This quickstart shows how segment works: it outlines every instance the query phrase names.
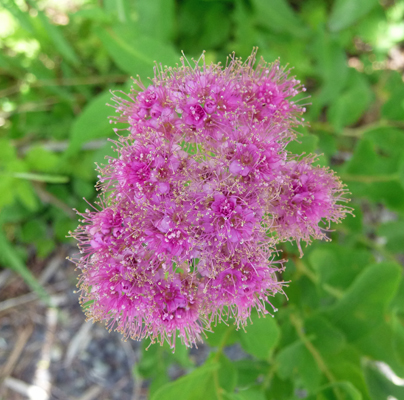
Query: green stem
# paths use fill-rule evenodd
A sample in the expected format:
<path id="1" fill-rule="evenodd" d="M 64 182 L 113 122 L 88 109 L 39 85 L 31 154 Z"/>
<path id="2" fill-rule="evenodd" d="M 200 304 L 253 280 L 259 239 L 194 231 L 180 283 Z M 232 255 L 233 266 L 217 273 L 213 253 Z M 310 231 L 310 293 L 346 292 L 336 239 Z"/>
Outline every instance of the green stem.
<path id="1" fill-rule="evenodd" d="M 307 349 L 311 354 L 316 362 L 320 370 L 327 378 L 331 384 L 336 383 L 336 379 L 328 368 L 321 355 L 314 345 L 311 342 L 304 332 L 304 328 L 303 323 L 295 314 L 290 314 L 290 320 L 295 329 L 297 334 L 299 338 L 304 344 Z M 344 399 L 337 387 L 333 387 L 334 394 L 338 400 L 344 400 Z"/>
<path id="2" fill-rule="evenodd" d="M 339 136 L 344 136 L 358 138 L 362 137 L 365 132 L 372 129 L 383 128 L 403 128 L 404 124 L 401 122 L 379 121 L 378 122 L 361 126 L 357 128 L 347 128 L 343 129 L 340 133 L 335 130 L 333 126 L 328 123 L 324 122 L 311 122 L 310 125 L 313 131 L 322 131 Z"/>
<path id="3" fill-rule="evenodd" d="M 301 259 L 295 257 L 293 260 L 295 264 L 298 271 L 299 272 L 304 275 L 308 277 L 314 284 L 319 285 L 328 293 L 338 299 L 342 298 L 344 294 L 343 292 L 325 283 L 320 283 L 320 278 L 303 263 Z"/>
<path id="4" fill-rule="evenodd" d="M 223 337 L 220 343 L 217 351 L 213 359 L 214 361 L 218 361 L 220 356 L 221 355 L 229 337 L 233 331 L 234 329 L 234 324 L 227 329 L 227 330 L 223 336 Z M 213 378 L 216 391 L 218 400 L 223 400 L 223 396 L 222 395 L 224 392 L 219 382 L 218 369 L 213 370 Z"/>
<path id="5" fill-rule="evenodd" d="M 33 173 L 27 172 L 13 172 L 9 173 L 4 173 L 0 174 L 1 175 L 8 175 L 16 178 L 23 179 L 40 182 L 53 183 L 65 183 L 69 182 L 69 177 L 60 175 L 42 174 Z"/>
<path id="6" fill-rule="evenodd" d="M 380 175 L 358 175 L 342 174 L 341 177 L 342 181 L 366 183 L 367 183 L 389 182 L 399 180 L 399 177 L 400 178 L 398 174 Z"/>

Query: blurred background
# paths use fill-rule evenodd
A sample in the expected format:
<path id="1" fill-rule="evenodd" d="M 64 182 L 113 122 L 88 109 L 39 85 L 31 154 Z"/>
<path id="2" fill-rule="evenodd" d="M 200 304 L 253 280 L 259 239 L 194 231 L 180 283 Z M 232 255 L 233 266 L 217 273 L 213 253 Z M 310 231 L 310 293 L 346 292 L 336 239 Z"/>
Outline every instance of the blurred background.
<path id="1" fill-rule="evenodd" d="M 0 399 L 63 400 L 119 399 L 186 400 L 296 400 L 404 400 L 404 219 L 404 0 L 0 0 Z M 197 57 L 205 50 L 207 61 L 226 63 L 226 56 L 233 51 L 245 59 L 255 45 L 267 62 L 280 58 L 306 86 L 311 98 L 306 117 L 311 126 L 301 129 L 300 143 L 293 143 L 289 149 L 296 153 L 318 153 L 320 165 L 329 165 L 339 173 L 351 192 L 355 218 L 350 216 L 331 233 L 332 243 L 317 242 L 305 249 L 304 259 L 299 259 L 295 246 L 283 245 L 284 255 L 290 259 L 282 279 L 291 282 L 285 290 L 288 298 L 277 294 L 273 303 L 279 309 L 274 318 L 256 319 L 245 333 L 220 324 L 200 348 L 188 350 L 178 345 L 174 355 L 168 348 L 146 343 L 124 342 L 99 324 L 86 323 L 75 292 L 77 272 L 65 258 L 76 252 L 73 240 L 65 236 L 78 225 L 73 208 L 83 211 L 87 205 L 82 198 L 95 201 L 96 163 L 102 163 L 106 154 L 112 154 L 108 137 L 115 137 L 107 118 L 114 110 L 107 106 L 113 90 L 129 91 L 132 76 L 139 74 L 146 83 L 156 60 L 170 66 L 178 62 L 182 49 L 188 58 Z"/>

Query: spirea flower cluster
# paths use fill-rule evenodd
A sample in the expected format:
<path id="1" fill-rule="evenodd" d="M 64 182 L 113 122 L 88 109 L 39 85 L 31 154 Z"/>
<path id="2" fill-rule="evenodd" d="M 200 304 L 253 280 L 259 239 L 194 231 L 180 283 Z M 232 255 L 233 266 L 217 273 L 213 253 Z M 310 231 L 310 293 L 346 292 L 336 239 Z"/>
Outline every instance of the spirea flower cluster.
<path id="1" fill-rule="evenodd" d="M 167 341 L 173 348 L 177 337 L 189 347 L 201 340 L 205 330 L 212 330 L 217 322 L 233 320 L 237 327 L 245 326 L 254 307 L 261 314 L 268 314 L 271 309 L 270 297 L 282 291 L 282 283 L 275 274 L 283 268 L 275 246 L 282 241 L 296 241 L 301 252 L 300 241 L 310 242 L 314 238 L 325 238 L 324 230 L 331 221 L 338 222 L 349 211 L 343 205 L 345 189 L 333 172 L 325 168 L 313 166 L 315 157 L 289 154 L 286 146 L 296 137 L 294 128 L 305 121 L 300 117 L 306 109 L 293 99 L 306 88 L 277 63 L 269 64 L 261 61 L 255 69 L 255 52 L 244 62 L 232 56 L 224 69 L 220 64 L 206 65 L 203 56 L 191 66 L 182 58 L 182 65 L 172 68 L 156 67 L 152 84 L 146 88 L 139 80 L 135 82 L 138 88 L 125 97 L 114 96 L 118 116 L 115 121 L 128 123 L 129 135 L 119 137 L 115 143 L 116 158 L 109 158 L 107 165 L 100 167 L 99 187 L 102 192 L 98 206 L 82 214 L 82 223 L 73 234 L 79 241 L 80 258 L 74 260 L 81 272 L 79 283 L 82 304 L 89 319 L 105 321 L 109 328 L 116 328 L 126 337 L 137 339 L 148 337 L 153 341 Z"/>

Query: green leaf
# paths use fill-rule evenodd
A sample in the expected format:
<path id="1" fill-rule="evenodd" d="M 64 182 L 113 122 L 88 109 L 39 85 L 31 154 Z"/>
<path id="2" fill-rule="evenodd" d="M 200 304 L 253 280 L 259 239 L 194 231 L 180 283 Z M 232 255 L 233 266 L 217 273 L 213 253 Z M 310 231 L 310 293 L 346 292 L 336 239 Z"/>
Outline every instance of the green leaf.
<path id="1" fill-rule="evenodd" d="M 393 341 L 393 347 L 398 358 L 403 365 L 404 365 L 404 325 L 397 312 L 392 314 L 392 319 Z"/>
<path id="2" fill-rule="evenodd" d="M 340 131 L 344 127 L 353 124 L 359 120 L 359 119 L 367 109 L 372 99 L 373 95 L 368 82 L 361 74 L 351 69 L 349 78 L 347 84 L 347 89 L 339 96 L 336 99 L 331 105 L 327 114 L 329 120 L 334 127 L 336 131 Z"/>
<path id="3" fill-rule="evenodd" d="M 312 153 L 317 149 L 318 143 L 319 140 L 317 135 L 309 134 L 307 133 L 302 136 L 298 136 L 295 140 L 289 143 L 286 149 L 292 153 L 293 154 L 300 154 L 304 153 L 308 154 Z"/>
<path id="4" fill-rule="evenodd" d="M 96 28 L 96 33 L 99 37 L 110 55 L 118 67 L 123 71 L 134 76 L 139 75 L 144 79 L 149 76 L 153 76 L 153 68 L 155 65 L 155 60 L 158 64 L 167 65 L 174 65 L 178 60 L 176 53 L 171 45 L 162 44 L 158 40 L 144 36 L 137 37 L 134 41 L 128 42 L 125 37 L 121 36 L 115 31 L 110 28 Z"/>
<path id="5" fill-rule="evenodd" d="M 108 23 L 112 22 L 112 19 L 110 15 L 100 8 L 93 8 L 89 9 L 81 9 L 71 15 L 75 18 L 82 18 L 88 21 L 94 21 L 98 23 Z"/>
<path id="6" fill-rule="evenodd" d="M 355 346 L 362 354 L 375 361 L 382 361 L 389 365 L 395 372 L 398 376 L 404 376 L 404 367 L 402 355 L 397 354 L 397 339 L 401 340 L 402 338 L 396 336 L 397 332 L 394 331 L 393 324 L 389 323 L 383 322 L 373 329 L 368 328 L 364 335 L 357 339 L 354 344 Z"/>
<path id="7" fill-rule="evenodd" d="M 124 24 L 128 22 L 128 17 L 129 17 L 131 13 L 130 6 L 131 1 L 125 0 L 104 0 L 103 3 L 105 10 L 108 14 L 112 14 L 113 17 L 118 19 L 120 23 Z"/>
<path id="8" fill-rule="evenodd" d="M 264 361 L 259 361 L 255 359 L 240 359 L 242 360 L 233 361 L 233 364 L 237 370 L 237 387 L 249 387 L 255 383 L 256 383 L 258 378 L 268 372 L 268 363 Z"/>
<path id="9" fill-rule="evenodd" d="M 255 14 L 258 22 L 271 30 L 282 32 L 288 32 L 297 36 L 307 36 L 308 30 L 303 24 L 301 20 L 297 17 L 290 5 L 284 0 L 253 0 L 252 3 L 255 10 Z"/>
<path id="10" fill-rule="evenodd" d="M 382 116 L 385 118 L 396 121 L 403 121 L 404 117 L 404 89 L 401 75 L 397 72 L 392 72 L 385 86 L 390 93 L 388 99 L 382 107 Z"/>
<path id="11" fill-rule="evenodd" d="M 7 164 L 11 161 L 15 160 L 17 156 L 15 146 L 13 146 L 13 145 L 9 139 L 3 137 L 1 138 L 0 139 L 0 166 L 7 166 Z"/>
<path id="12" fill-rule="evenodd" d="M 320 316 L 313 316 L 308 318 L 304 322 L 305 334 L 309 337 L 313 338 L 311 341 L 315 348 L 319 350 L 323 354 L 338 353 L 344 346 L 346 341 L 345 336 L 341 331 L 331 324 L 324 318 Z"/>
<path id="13" fill-rule="evenodd" d="M 320 30 L 313 42 L 313 49 L 315 61 L 317 62 L 317 74 L 321 77 L 323 84 L 319 93 L 316 99 L 314 99 L 312 107 L 309 108 L 309 112 L 312 117 L 317 117 L 320 113 L 323 106 L 338 99 L 340 93 L 344 87 L 348 78 L 349 70 L 344 49 L 338 41 L 327 33 Z"/>
<path id="14" fill-rule="evenodd" d="M 8 241 L 6 237 L 3 232 L 0 232 L 0 261 L 4 267 L 9 268 L 13 270 L 22 277 L 29 287 L 37 293 L 42 300 L 49 304 L 50 300 L 49 296 L 45 289 L 39 283 L 21 259 L 19 255 Z"/>
<path id="15" fill-rule="evenodd" d="M 399 399 L 399 400 L 404 398 L 404 387 L 396 385 L 385 377 L 372 363 L 368 363 L 364 367 L 365 376 L 368 386 L 369 392 L 371 396 L 372 400 L 384 400 L 393 398 Z"/>
<path id="16" fill-rule="evenodd" d="M 347 247 L 343 247 L 333 243 L 327 243 L 326 245 L 320 244 L 315 247 L 310 253 L 308 258 L 317 275 L 320 279 L 320 283 L 326 283 L 342 291 L 347 289 L 355 278 L 373 259 L 371 253 L 365 250 L 354 249 Z"/>
<path id="17" fill-rule="evenodd" d="M 234 400 L 264 400 L 268 399 L 265 396 L 264 392 L 260 389 L 255 387 L 251 387 L 251 388 L 244 389 L 244 388 L 239 390 L 238 393 L 227 394 L 225 395 L 225 399 Z"/>
<path id="18" fill-rule="evenodd" d="M 381 202 L 389 208 L 394 211 L 404 214 L 404 189 L 400 182 L 393 181 L 391 182 L 380 182 L 369 185 L 365 188 L 363 188 L 360 195 L 367 197 L 372 200 L 376 202 Z M 353 185 L 349 185 L 352 187 L 352 192 L 355 193 L 353 189 Z"/>
<path id="19" fill-rule="evenodd" d="M 54 173 L 57 167 L 59 160 L 59 156 L 53 152 L 48 150 L 43 147 L 39 145 L 35 145 L 27 151 L 25 159 L 29 167 L 29 169 L 37 172 Z"/>
<path id="20" fill-rule="evenodd" d="M 189 374 L 163 386 L 158 390 L 154 394 L 151 398 L 151 400 L 206 400 L 205 391 L 213 384 L 212 379 L 212 375 L 219 367 L 219 363 L 207 363 L 204 365 L 196 369 Z"/>
<path id="21" fill-rule="evenodd" d="M 113 114 L 113 109 L 107 105 L 108 101 L 110 104 L 112 95 L 108 90 L 95 97 L 87 106 L 86 106 L 81 114 L 75 119 L 70 132 L 70 140 L 69 147 L 66 154 L 71 155 L 80 150 L 83 144 L 93 139 L 102 138 L 115 135 L 108 118 Z"/>
<path id="22" fill-rule="evenodd" d="M 364 335 L 379 324 L 388 305 L 394 296 L 398 288 L 401 277 L 401 268 L 398 264 L 391 262 L 384 262 L 376 264 L 369 265 L 355 280 L 344 295 L 339 301 L 334 308 L 327 313 L 334 325 L 339 327 L 346 335 L 348 339 L 352 341 L 357 339 Z"/>
<path id="23" fill-rule="evenodd" d="M 331 356 L 327 356 L 324 360 L 337 381 L 349 381 L 358 390 L 359 390 L 365 400 L 370 400 L 365 379 L 362 368 L 363 353 L 351 345 L 347 345 L 340 353 Z"/>
<path id="24" fill-rule="evenodd" d="M 312 392 L 318 388 L 321 380 L 321 372 L 315 360 L 312 355 L 302 342 L 299 340 L 292 344 L 283 348 L 277 355 L 276 359 L 277 367 L 277 373 L 281 379 L 291 378 L 296 379 L 296 374 L 300 379 L 307 391 Z"/>
<path id="25" fill-rule="evenodd" d="M 212 356 L 213 361 L 215 359 L 220 362 L 220 367 L 217 371 L 217 376 L 219 387 L 223 389 L 227 392 L 233 392 L 236 386 L 237 380 L 237 370 L 233 364 L 225 355 L 221 354 L 217 357 L 214 353 Z M 216 389 L 211 386 L 212 398 L 216 395 Z"/>
<path id="26" fill-rule="evenodd" d="M 72 231 L 76 228 L 78 224 L 76 220 L 71 220 L 73 219 L 69 217 L 62 213 L 59 213 L 57 217 L 53 219 L 53 226 L 55 235 L 58 241 L 63 242 L 61 243 L 72 241 L 71 237 L 67 237 L 70 231 Z"/>
<path id="27" fill-rule="evenodd" d="M 21 239 L 22 241 L 27 243 L 34 242 L 39 238 L 41 237 L 45 237 L 46 235 L 47 228 L 45 222 L 41 220 L 34 219 L 34 220 L 27 221 L 22 227 L 21 235 Z"/>
<path id="28" fill-rule="evenodd" d="M 176 6 L 174 0 L 159 0 L 152 2 L 145 0 L 139 0 L 136 2 L 136 6 L 138 13 L 138 19 L 139 29 L 143 35 L 154 38 L 162 42 L 167 42 L 173 39 L 175 30 L 175 16 Z"/>
<path id="29" fill-rule="evenodd" d="M 278 344 L 280 336 L 280 331 L 274 317 L 269 316 L 257 318 L 259 317 L 255 313 L 252 317 L 252 324 L 250 324 L 245 328 L 246 332 L 240 330 L 237 332 L 240 339 L 241 345 L 246 352 L 253 355 L 259 359 L 265 360 L 269 359 L 275 346 Z"/>
<path id="30" fill-rule="evenodd" d="M 370 10 L 378 4 L 378 0 L 335 0 L 328 23 L 328 25 L 331 31 L 339 31 L 348 27 L 352 25 L 362 17 L 366 15 Z"/>
<path id="31" fill-rule="evenodd" d="M 36 194 L 30 182 L 23 180 L 17 180 L 15 183 L 14 190 L 16 195 L 22 204 L 28 209 L 32 211 L 36 210 L 38 206 L 38 202 Z"/>
<path id="32" fill-rule="evenodd" d="M 332 396 L 334 392 L 333 389 L 337 389 L 339 392 L 341 391 L 348 396 L 344 397 L 345 400 L 362 400 L 363 398 L 361 392 L 350 382 L 347 381 L 343 382 L 336 382 L 322 387 L 313 395 L 308 397 L 307 400 L 318 400 L 318 394 L 323 393 L 328 393 Z"/>
<path id="33" fill-rule="evenodd" d="M 403 153 L 400 158 L 398 169 L 399 180 L 404 190 L 404 153 Z"/>
<path id="34" fill-rule="evenodd" d="M 42 237 L 44 238 L 39 238 L 35 241 L 35 245 L 37 250 L 37 255 L 39 259 L 44 259 L 48 256 L 49 256 L 51 252 L 55 250 L 56 245 L 55 241 L 51 240 L 48 239 L 50 238 Z"/>
<path id="35" fill-rule="evenodd" d="M 379 226 L 377 230 L 377 234 L 382 240 L 386 242 L 386 249 L 394 253 L 404 253 L 404 249 L 403 245 L 404 241 L 404 219 L 400 218 L 399 220 L 395 221 L 391 221 L 384 223 Z"/>
<path id="36" fill-rule="evenodd" d="M 364 133 L 363 138 L 371 142 L 375 145 L 378 150 L 389 155 L 394 155 L 401 154 L 403 150 L 404 146 L 404 130 L 392 127 L 381 127 L 368 130 Z"/>
<path id="37" fill-rule="evenodd" d="M 377 155 L 374 149 L 374 146 L 369 139 L 361 139 L 358 143 L 355 149 L 352 157 L 349 162 L 345 164 L 346 172 L 350 174 L 367 175 L 373 175 L 376 171 Z"/>
<path id="38" fill-rule="evenodd" d="M 233 324 L 227 325 L 222 322 L 216 325 L 212 325 L 212 332 L 206 332 L 207 338 L 206 336 L 206 341 L 209 345 L 213 347 L 217 347 L 225 345 L 230 345 L 236 342 L 238 337 L 237 333 Z"/>

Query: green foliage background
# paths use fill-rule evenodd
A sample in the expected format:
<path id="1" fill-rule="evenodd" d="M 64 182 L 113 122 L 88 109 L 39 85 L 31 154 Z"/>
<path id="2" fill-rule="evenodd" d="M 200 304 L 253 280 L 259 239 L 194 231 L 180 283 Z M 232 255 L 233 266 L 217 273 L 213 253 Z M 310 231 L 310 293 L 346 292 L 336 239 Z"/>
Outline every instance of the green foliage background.
<path id="1" fill-rule="evenodd" d="M 253 46 L 259 46 L 259 55 L 270 61 L 278 58 L 294 67 L 293 73 L 305 83 L 311 96 L 306 118 L 311 125 L 302 131 L 301 143 L 294 143 L 291 152 L 318 152 L 320 164 L 329 165 L 341 175 L 351 191 L 356 218 L 350 216 L 330 234 L 333 243 L 316 243 L 306 249 L 304 258 L 299 260 L 295 246 L 285 245 L 284 250 L 289 260 L 283 279 L 291 282 L 286 291 L 289 300 L 277 294 L 273 304 L 279 309 L 274 318 L 257 319 L 255 315 L 247 333 L 220 324 L 207 340 L 212 349 L 204 365 L 196 367 L 187 350 L 179 345 L 174 355 L 164 347 L 151 346 L 134 370 L 135 378 L 151 379 L 150 396 L 151 400 L 229 400 L 290 400 L 294 399 L 341 400 L 379 400 L 404 399 L 404 387 L 395 385 L 381 373 L 376 361 L 386 363 L 397 376 L 404 378 L 404 285 L 402 263 L 404 256 L 404 88 L 403 82 L 404 1 L 352 0 L 205 0 L 87 0 L 63 1 L 0 0 L 0 225 L 0 262 L 3 267 L 15 269 L 35 291 L 45 294 L 26 265 L 28 250 L 36 249 L 36 257 L 47 258 L 59 244 L 70 240 L 64 236 L 78 224 L 72 208 L 83 210 L 86 206 L 81 197 L 94 201 L 96 175 L 93 162 L 101 162 L 111 151 L 106 137 L 115 137 L 107 119 L 113 110 L 105 105 L 110 99 L 109 89 L 129 90 L 132 76 L 138 74 L 144 79 L 151 75 L 154 60 L 174 66 L 183 50 L 188 57 L 198 57 L 204 49 L 208 61 L 224 61 L 231 51 L 244 58 L 250 54 Z M 173 382 L 168 382 L 167 368 L 178 363 L 190 373 Z M 241 346 L 246 355 L 241 360 L 231 361 L 225 354 Z"/>

